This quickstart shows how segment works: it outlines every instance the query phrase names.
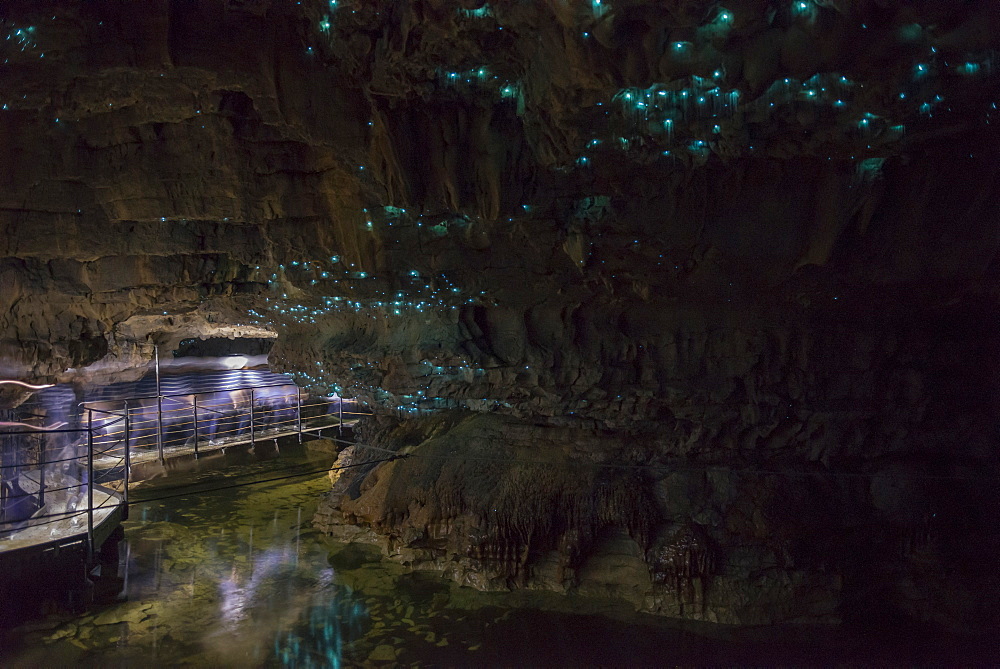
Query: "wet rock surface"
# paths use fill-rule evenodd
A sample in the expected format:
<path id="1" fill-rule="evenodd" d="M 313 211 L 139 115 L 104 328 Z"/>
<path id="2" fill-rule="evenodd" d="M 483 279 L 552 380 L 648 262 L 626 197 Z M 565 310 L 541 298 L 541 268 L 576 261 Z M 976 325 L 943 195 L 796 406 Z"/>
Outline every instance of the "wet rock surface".
<path id="1" fill-rule="evenodd" d="M 992 586 L 984 562 L 964 539 L 979 521 L 963 515 L 972 509 L 951 495 L 982 495 L 981 480 L 933 477 L 914 465 L 900 470 L 899 459 L 876 454 L 847 468 L 775 455 L 769 460 L 696 457 L 671 451 L 673 440 L 658 434 L 593 436 L 563 427 L 527 426 L 506 416 L 461 414 L 412 420 L 376 419 L 360 434 L 364 443 L 399 446 L 400 459 L 384 463 L 393 450 L 357 445 L 341 453 L 334 471 L 335 485 L 314 516 L 318 528 L 340 540 L 372 544 L 409 569 L 441 571 L 460 583 L 483 590 L 546 589 L 623 600 L 638 610 L 692 619 L 733 624 L 864 622 L 907 617 L 959 629 L 987 631 L 995 622 L 991 604 L 971 589 Z M 931 582 L 925 577 L 948 563 L 950 579 Z M 983 541 L 994 541 L 989 531 L 979 531 Z"/>
<path id="2" fill-rule="evenodd" d="M 478 588 L 596 589 L 665 615 L 740 623 L 848 619 L 874 611 L 976 631 L 995 624 L 997 583 L 987 560 L 998 548 L 995 438 L 1000 397 L 996 184 L 997 10 L 993 3 L 815 2 L 491 2 L 250 3 L 208 0 L 129 7 L 103 2 L 52 8 L 14 1 L 5 5 L 0 148 L 10 159 L 0 166 L 0 373 L 35 380 L 92 380 L 123 373 L 190 337 L 274 337 L 270 364 L 314 389 L 360 398 L 379 414 L 361 432 L 364 444 L 413 457 L 345 471 L 316 520 L 325 531 L 376 543 L 405 563 L 441 569 Z"/>

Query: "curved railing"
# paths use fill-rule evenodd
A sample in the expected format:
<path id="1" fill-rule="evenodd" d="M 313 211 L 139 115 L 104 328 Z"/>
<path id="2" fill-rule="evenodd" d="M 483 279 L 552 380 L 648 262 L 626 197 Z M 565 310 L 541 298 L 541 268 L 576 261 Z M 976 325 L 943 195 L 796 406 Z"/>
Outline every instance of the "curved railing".
<path id="1" fill-rule="evenodd" d="M 128 494 L 129 454 L 126 438 L 109 439 L 99 445 L 94 440 L 93 412 L 87 412 L 87 427 L 48 429 L 24 424 L 0 432 L 0 441 L 6 441 L 0 471 L 0 553 L 27 548 L 41 548 L 78 540 L 84 534 L 91 552 L 95 544 L 95 529 L 121 509 L 124 514 Z M 124 423 L 122 434 L 128 434 L 128 417 L 119 417 L 114 424 Z M 101 469 L 95 469 L 95 458 L 101 458 L 107 465 Z"/>
<path id="2" fill-rule="evenodd" d="M 338 428 L 365 414 L 356 401 L 333 397 L 311 397 L 292 383 L 230 390 L 81 402 L 84 427 L 37 426 L 26 423 L 0 423 L 0 553 L 15 549 L 63 543 L 84 533 L 91 552 L 95 544 L 95 530 L 118 509 L 127 514 L 128 492 L 133 462 L 190 453 L 197 457 L 200 453 L 241 443 L 255 445 L 258 440 L 294 436 L 301 442 L 303 434 Z"/>

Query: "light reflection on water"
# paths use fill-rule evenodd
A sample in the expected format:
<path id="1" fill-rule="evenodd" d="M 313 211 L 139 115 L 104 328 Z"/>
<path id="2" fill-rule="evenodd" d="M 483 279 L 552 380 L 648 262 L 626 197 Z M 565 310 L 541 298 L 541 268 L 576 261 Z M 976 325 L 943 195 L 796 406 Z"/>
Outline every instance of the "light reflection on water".
<path id="1" fill-rule="evenodd" d="M 361 636 L 363 628 L 362 623 L 366 618 L 366 611 L 361 603 L 345 598 L 339 598 L 332 603 L 318 602 L 309 607 L 305 623 L 283 634 L 279 633 L 275 639 L 274 656 L 283 667 L 341 667 L 346 642 Z"/>
<path id="2" fill-rule="evenodd" d="M 308 525 L 320 494 L 330 484 L 324 475 L 305 481 L 280 482 L 211 493 L 196 501 L 176 500 L 145 503 L 142 518 L 127 528 L 130 579 L 127 590 L 129 601 L 154 601 L 166 604 L 157 624 L 169 626 L 171 639 L 193 647 L 200 659 L 227 665 L 339 666 L 344 643 L 362 628 L 365 612 L 348 587 L 335 583 L 335 570 L 326 563 L 328 548 Z M 321 620 L 322 633 L 317 639 L 302 630 L 310 630 Z M 156 658 L 168 649 L 158 642 Z M 227 469 L 228 475 L 237 476 L 239 472 Z"/>
<path id="3" fill-rule="evenodd" d="M 124 601 L 75 615 L 57 613 L 13 635 L 20 648 L 12 657 L 0 649 L 2 666 L 71 665 L 104 666 L 184 664 L 226 666 L 339 666 L 345 645 L 362 633 L 367 619 L 366 609 L 348 586 L 336 583 L 336 573 L 327 560 L 330 547 L 310 526 L 318 499 L 330 484 L 325 474 L 135 504 L 125 525 L 126 540 L 120 545 Z M 248 463 L 207 474 L 194 472 L 188 476 L 193 484 L 211 475 L 217 485 L 245 481 L 249 471 L 256 478 L 271 478 L 284 472 L 314 471 L 330 464 L 331 455 L 289 446 L 281 460 Z M 143 489 L 146 499 L 158 496 L 155 488 Z M 175 487 L 183 477 L 174 477 L 169 484 Z"/>

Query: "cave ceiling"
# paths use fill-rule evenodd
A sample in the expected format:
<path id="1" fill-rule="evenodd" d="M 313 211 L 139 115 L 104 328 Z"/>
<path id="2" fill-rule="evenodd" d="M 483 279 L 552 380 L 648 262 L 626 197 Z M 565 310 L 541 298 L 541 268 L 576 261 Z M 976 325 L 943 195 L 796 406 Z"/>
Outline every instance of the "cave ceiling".
<path id="1" fill-rule="evenodd" d="M 767 395 L 772 413 L 791 403 L 870 397 L 865 378 L 880 355 L 911 372 L 903 357 L 936 347 L 942 322 L 967 332 L 993 313 L 997 292 L 997 55 L 1000 6 L 996 2 L 580 0 L 417 1 L 155 0 L 138 3 L 5 1 L 0 62 L 0 370 L 23 379 L 64 379 L 94 363 L 117 369 L 149 359 L 153 346 L 194 336 L 278 336 L 270 363 L 312 389 L 360 397 L 377 408 L 414 412 L 457 407 L 554 422 L 607 426 L 641 425 Z M 823 359 L 840 361 L 854 375 L 831 391 L 815 367 Z"/>

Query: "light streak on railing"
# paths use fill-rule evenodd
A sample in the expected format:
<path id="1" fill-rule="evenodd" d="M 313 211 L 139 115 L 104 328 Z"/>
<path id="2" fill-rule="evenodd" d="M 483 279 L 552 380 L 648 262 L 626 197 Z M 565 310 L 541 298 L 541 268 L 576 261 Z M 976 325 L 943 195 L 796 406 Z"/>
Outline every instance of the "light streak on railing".
<path id="1" fill-rule="evenodd" d="M 6 380 L 0 379 L 0 384 L 11 384 L 21 386 L 29 389 L 36 390 L 40 390 L 49 388 L 54 387 L 54 384 L 46 384 L 38 385 L 30 384 L 17 380 Z"/>
<path id="2" fill-rule="evenodd" d="M 38 426 L 20 422 L 8 422 L 0 421 L 0 427 L 23 427 L 41 431 L 47 431 L 56 430 L 68 424 L 65 422 L 61 422 L 48 426 Z"/>

